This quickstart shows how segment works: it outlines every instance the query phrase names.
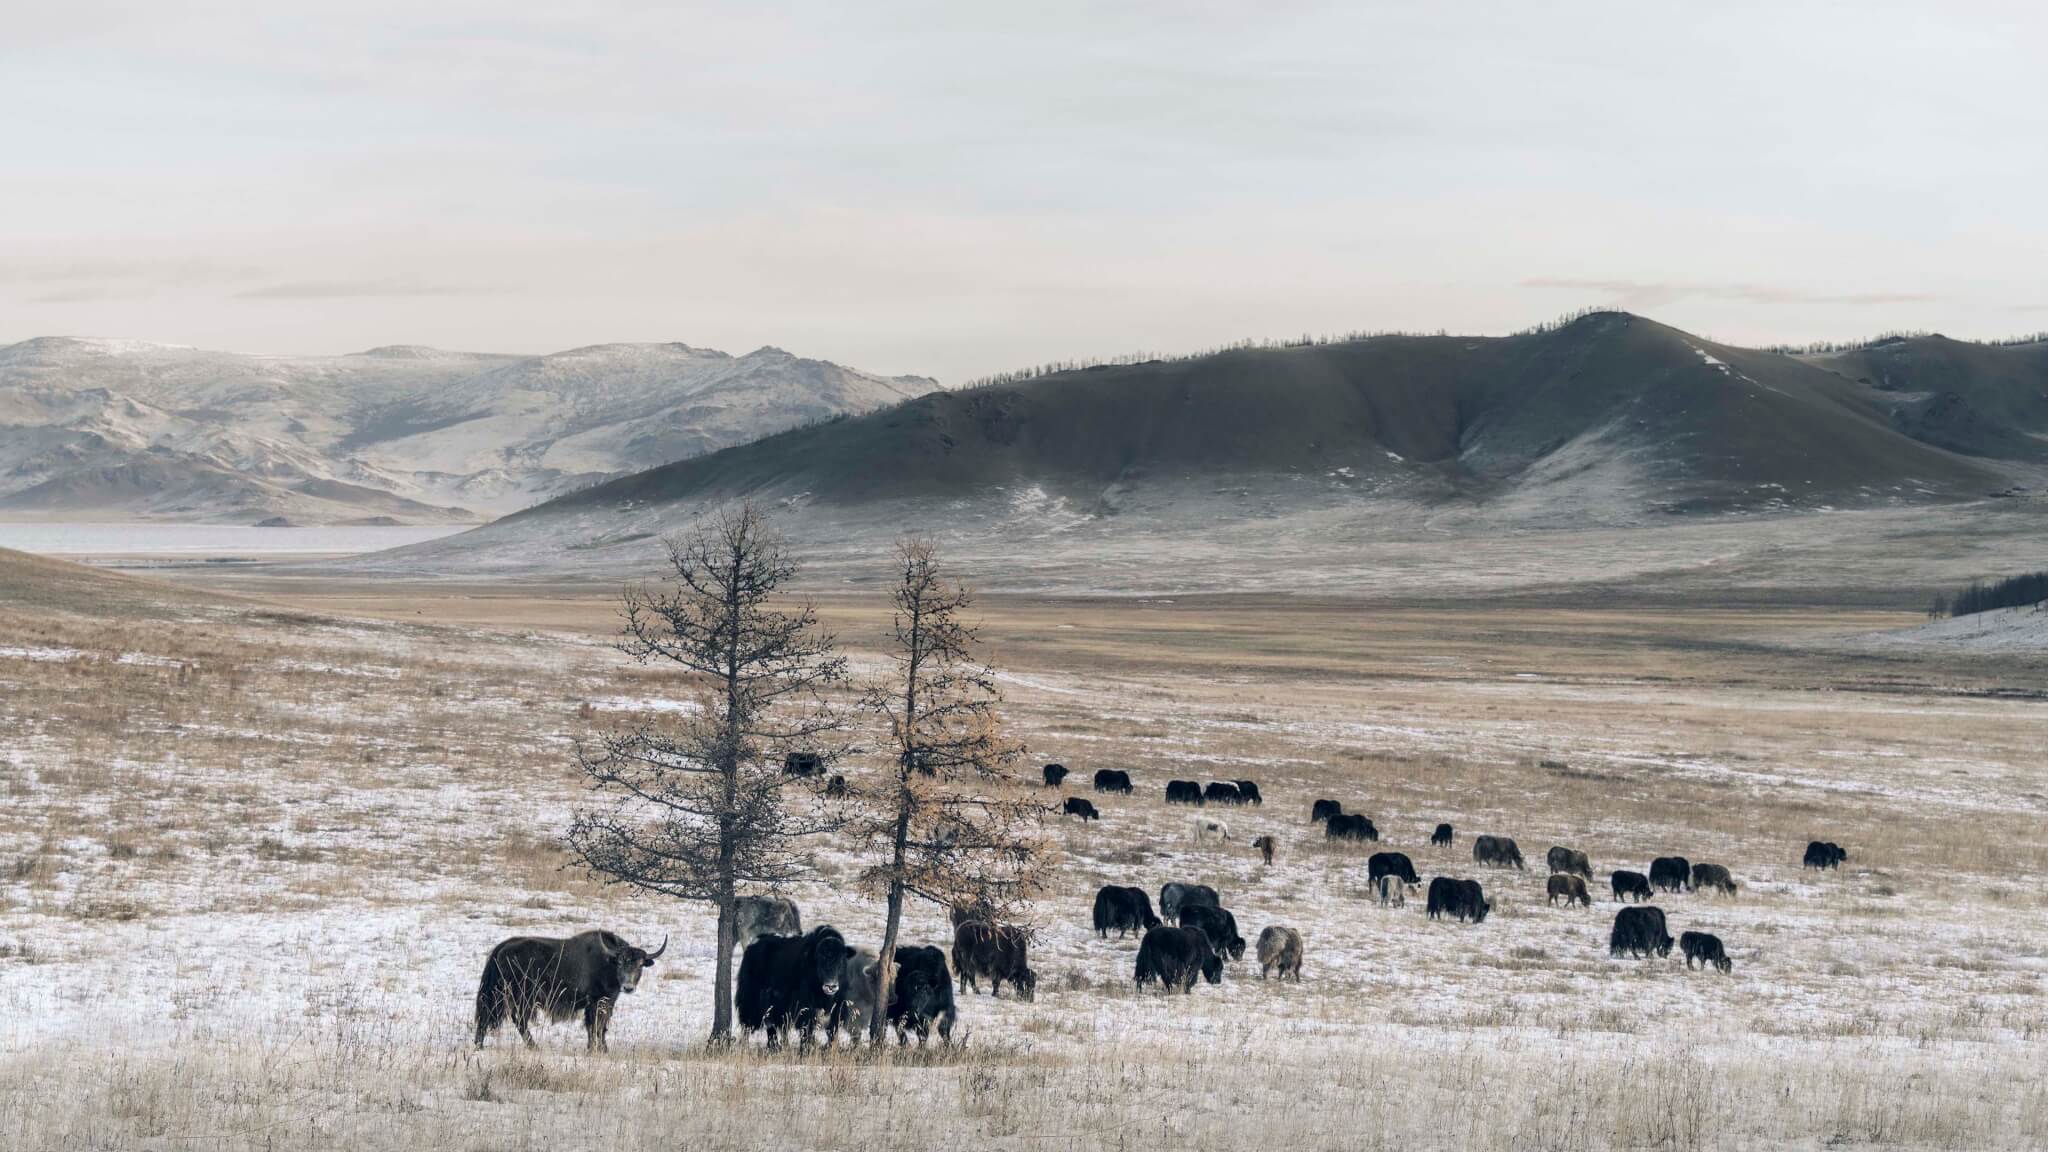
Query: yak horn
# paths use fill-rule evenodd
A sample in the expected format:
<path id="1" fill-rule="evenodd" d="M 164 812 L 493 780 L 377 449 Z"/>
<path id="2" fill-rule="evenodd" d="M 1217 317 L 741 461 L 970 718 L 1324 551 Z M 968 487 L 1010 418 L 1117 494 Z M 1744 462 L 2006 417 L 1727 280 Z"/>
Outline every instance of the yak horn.
<path id="1" fill-rule="evenodd" d="M 648 960 L 651 961 L 661 956 L 665 951 L 668 941 L 668 937 L 665 933 L 661 946 L 656 950 L 648 955 Z"/>

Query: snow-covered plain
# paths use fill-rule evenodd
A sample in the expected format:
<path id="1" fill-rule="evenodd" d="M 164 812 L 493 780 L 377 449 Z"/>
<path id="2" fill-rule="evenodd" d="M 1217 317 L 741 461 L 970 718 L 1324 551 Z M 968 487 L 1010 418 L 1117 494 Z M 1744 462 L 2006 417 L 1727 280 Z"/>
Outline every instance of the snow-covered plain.
<path id="1" fill-rule="evenodd" d="M 962 995 L 964 1054 L 911 1061 L 707 1056 L 711 922 L 704 910 L 601 888 L 566 865 L 556 840 L 579 797 L 572 742 L 637 716 L 657 723 L 690 695 L 674 678 L 628 664 L 596 637 L 218 610 L 147 630 L 0 614 L 0 1142 L 9 1147 L 821 1147 L 926 1146 L 1236 1148 L 1275 1137 L 1305 1147 L 2035 1147 L 2048 1137 L 2048 1098 L 2039 1075 L 2048 955 L 2039 763 L 2048 705 L 1949 694 L 1937 683 L 1873 693 L 1676 657 L 1685 679 L 1630 646 L 1575 650 L 1613 622 L 1519 617 L 1482 644 L 1457 620 L 1364 614 L 1213 616 L 1198 605 L 989 607 L 1013 727 L 1035 754 L 1075 768 L 1070 793 L 1098 766 L 1130 769 L 1138 794 L 1098 797 L 1100 824 L 1061 824 L 1058 882 L 1035 912 L 1036 1002 Z M 501 1034 L 481 1056 L 467 1048 L 480 959 L 498 938 L 601 926 L 672 949 L 614 1023 L 610 1057 L 584 1057 L 575 1025 L 550 1026 L 535 1057 Z M 1133 993 L 1134 940 L 1096 939 L 1087 918 L 1098 885 L 1215 884 L 1250 940 L 1269 922 L 1296 925 L 1308 939 L 1302 984 L 1262 983 L 1250 958 L 1187 998 Z M 1730 866 L 1740 896 L 1663 895 L 1672 929 L 1717 931 L 1736 961 L 1729 977 L 1607 955 L 1606 872 L 1673 852 Z M 1483 925 L 1429 921 L 1421 901 L 1383 910 L 1365 896 L 1365 850 L 1327 847 L 1305 817 L 1322 795 L 1365 813 L 1424 872 L 1482 879 L 1496 909 Z M 881 909 L 848 886 L 861 846 L 819 843 L 817 880 L 792 890 L 807 918 L 873 943 Z M 1159 792 L 1168 778 L 1257 778 L 1267 803 L 1228 812 L 1230 843 L 1198 846 Z M 1592 911 L 1547 905 L 1540 859 L 1551 842 L 1588 850 L 1600 878 Z M 1481 831 L 1518 837 L 1531 872 L 1476 868 L 1468 844 Z M 1844 842 L 1852 860 L 1839 874 L 1798 867 L 1809 835 Z M 909 939 L 946 943 L 942 912 L 914 906 Z M 871 628 L 852 615 L 840 630 L 869 668 Z M 1453 851 L 1425 844 L 1437 819 L 1459 826 Z M 1246 846 L 1261 833 L 1281 838 L 1270 870 Z"/>

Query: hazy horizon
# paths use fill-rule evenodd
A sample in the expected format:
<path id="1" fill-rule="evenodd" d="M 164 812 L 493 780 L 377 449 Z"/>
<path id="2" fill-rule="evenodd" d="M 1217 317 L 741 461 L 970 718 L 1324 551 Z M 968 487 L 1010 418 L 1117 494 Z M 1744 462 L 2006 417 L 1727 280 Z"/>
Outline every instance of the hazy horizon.
<path id="1" fill-rule="evenodd" d="M 327 355 L 392 344 L 534 354 L 611 341 L 676 341 L 740 354 L 766 344 L 876 372 L 961 380 L 1043 362 L 1363 329 L 1505 333 L 1587 305 L 1621 307 L 1733 344 L 1849 339 L 1903 327 L 1982 339 L 2048 328 L 2048 231 L 2036 204 L 2047 179 L 2048 77 L 2032 58 L 2048 15 L 2017 4 L 1934 11 L 1903 5 L 1579 6 L 1568 18 L 1504 4 L 1446 12 L 1377 5 L 1045 7 L 1020 15 L 917 5 L 810 6 L 769 14 L 719 4 L 648 15 L 613 6 L 380 2 L 276 7 L 228 1 L 195 13 L 117 2 L 10 11 L 0 93 L 12 108 L 0 186 L 0 344 L 46 334 L 130 338 L 248 353 Z"/>

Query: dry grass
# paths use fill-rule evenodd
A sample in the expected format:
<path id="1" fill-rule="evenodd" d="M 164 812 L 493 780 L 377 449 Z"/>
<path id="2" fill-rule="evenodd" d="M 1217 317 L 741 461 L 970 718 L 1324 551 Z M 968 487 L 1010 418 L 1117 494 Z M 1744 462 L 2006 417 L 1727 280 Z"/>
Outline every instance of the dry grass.
<path id="1" fill-rule="evenodd" d="M 407 598 L 404 622 L 350 623 L 324 609 L 401 613 L 355 589 L 324 588 L 281 610 L 193 602 L 160 619 L 0 605 L 0 646 L 77 651 L 70 659 L 0 659 L 0 1146 L 11 1148 L 1069 1147 L 1736 1148 L 1763 1146 L 2022 1148 L 2048 1143 L 2038 1046 L 2048 1034 L 2040 981 L 2048 955 L 2042 703 L 1974 691 L 2043 685 L 2037 668 L 1844 657 L 1804 638 L 1883 622 L 1755 612 L 1681 615 L 1521 608 L 1395 613 L 1332 604 L 991 602 L 987 630 L 1022 736 L 1078 773 L 1123 766 L 1140 780 L 1137 797 L 1100 797 L 1101 825 L 1060 824 L 1066 854 L 1059 889 L 1040 909 L 1038 1003 L 964 999 L 968 1050 L 945 1058 L 709 1056 L 695 1046 L 708 1020 L 708 928 L 701 911 L 634 899 L 569 871 L 555 835 L 578 796 L 569 742 L 681 688 L 602 647 L 610 604 L 596 597 Z M 676 939 L 675 957 L 619 1016 L 610 1057 L 586 1058 L 571 1025 L 547 1030 L 538 1055 L 500 1038 L 481 1057 L 467 1051 L 464 1014 L 482 952 L 503 934 L 597 926 Z M 1098 941 L 1084 924 L 1095 886 L 1169 879 L 1217 884 L 1247 932 L 1289 922 L 1309 938 L 1302 986 L 1262 985 L 1253 968 L 1183 1000 L 1132 994 L 1130 941 Z M 1732 978 L 1605 956 L 1606 899 L 1589 912 L 1544 904 L 1540 859 L 1552 842 L 1589 850 L 1600 874 L 1672 851 L 1727 864 L 1744 886 L 1739 898 L 1662 897 L 1674 926 L 1718 930 L 1737 959 Z M 1326 845 L 1305 822 L 1309 800 L 1326 794 L 1364 812 L 1427 874 L 1477 875 L 1497 905 L 1484 926 L 1437 924 L 1366 900 L 1363 849 Z M 1195 847 L 1183 812 L 1157 802 L 1167 777 L 1259 779 L 1267 806 L 1230 812 L 1231 846 Z M 820 884 L 797 892 L 809 918 L 870 937 L 879 912 L 853 894 Z M 1516 835 L 1534 872 L 1475 870 L 1467 846 L 1478 831 Z M 878 605 L 847 598 L 825 608 L 856 650 L 878 631 Z M 1815 835 L 1850 846 L 1843 873 L 1802 874 L 1798 851 Z M 1280 862 L 1266 870 L 1243 844 L 1262 832 L 1281 837 Z M 1439 818 L 1459 826 L 1453 853 L 1422 843 Z M 851 875 L 852 858 L 827 845 L 821 875 Z M 918 909 L 912 934 L 941 939 L 942 920 Z M 502 632 L 468 626 L 495 608 Z"/>

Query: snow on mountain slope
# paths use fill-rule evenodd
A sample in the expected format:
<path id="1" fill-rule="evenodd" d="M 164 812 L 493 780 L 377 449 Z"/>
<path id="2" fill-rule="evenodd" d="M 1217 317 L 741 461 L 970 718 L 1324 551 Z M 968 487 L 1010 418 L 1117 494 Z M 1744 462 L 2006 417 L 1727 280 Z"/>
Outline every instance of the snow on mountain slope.
<path id="1" fill-rule="evenodd" d="M 600 479 L 663 464 L 841 414 L 866 412 L 934 389 L 933 381 L 917 377 L 884 378 L 767 347 L 740 357 L 679 344 L 611 344 L 530 358 L 395 345 L 333 358 L 248 356 L 132 341 L 40 337 L 0 348 L 0 515 L 241 521 L 281 516 L 300 522 L 330 522 L 373 516 L 420 521 L 473 519 L 504 514 Z"/>

